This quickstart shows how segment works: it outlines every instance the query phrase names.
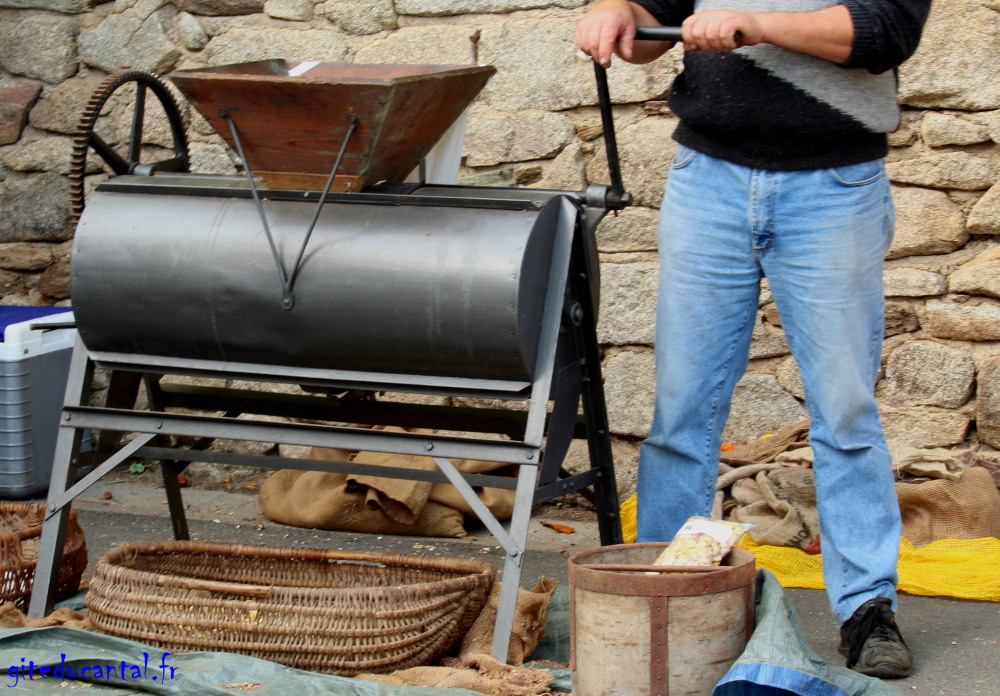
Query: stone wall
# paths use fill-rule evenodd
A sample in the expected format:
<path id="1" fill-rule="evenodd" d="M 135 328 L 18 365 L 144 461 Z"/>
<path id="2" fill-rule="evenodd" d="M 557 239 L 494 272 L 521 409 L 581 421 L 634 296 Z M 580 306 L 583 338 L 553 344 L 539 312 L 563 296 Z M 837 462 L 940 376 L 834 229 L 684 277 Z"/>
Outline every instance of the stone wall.
<path id="1" fill-rule="evenodd" d="M 166 73 L 174 69 L 270 58 L 352 62 L 489 63 L 499 70 L 470 111 L 462 177 L 472 184 L 578 189 L 608 180 L 591 65 L 574 47 L 574 27 L 588 0 L 123 0 L 0 0 L 0 304 L 68 304 L 70 228 L 68 182 L 72 136 L 87 99 L 107 73 L 128 67 Z M 995 0 L 936 0 L 921 49 L 900 71 L 900 96 L 905 109 L 902 127 L 893 135 L 889 169 L 898 210 L 898 228 L 884 274 L 888 308 L 883 378 L 877 386 L 887 431 L 892 440 L 920 447 L 975 447 L 985 458 L 1000 459 L 1000 187 L 1000 4 Z M 656 275 L 655 219 L 674 145 L 669 137 L 676 122 L 662 98 L 680 64 L 676 50 L 651 66 L 616 65 L 609 71 L 625 182 L 639 205 L 603 222 L 598 234 L 604 271 L 600 337 L 605 353 L 606 384 L 623 494 L 632 490 L 638 443 L 648 429 L 652 403 L 652 340 Z M 725 438 L 742 443 L 791 424 L 805 417 L 800 384 L 773 304 L 765 287 L 755 330 L 750 370 L 741 382 Z M 187 112 L 195 171 L 215 173 L 236 172 L 233 156 L 199 116 Z"/>

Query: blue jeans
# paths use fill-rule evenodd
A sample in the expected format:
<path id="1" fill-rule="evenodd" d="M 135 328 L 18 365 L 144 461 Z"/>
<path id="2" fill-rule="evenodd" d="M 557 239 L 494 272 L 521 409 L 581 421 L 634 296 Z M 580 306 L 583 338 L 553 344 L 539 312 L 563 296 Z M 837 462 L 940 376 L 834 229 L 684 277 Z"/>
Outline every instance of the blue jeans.
<path id="1" fill-rule="evenodd" d="M 656 338 L 656 404 L 651 433 L 642 445 L 638 476 L 638 541 L 668 541 L 689 516 L 710 514 L 723 431 L 734 387 L 745 371 L 758 302 L 760 279 L 766 275 L 802 380 L 811 423 L 809 440 L 814 450 L 824 578 L 835 616 L 842 624 L 865 600 L 889 596 L 895 605 L 896 566 L 901 525 L 891 466 L 873 392 L 879 366 L 884 324 L 883 259 L 891 240 L 894 218 L 890 188 L 881 160 L 831 169 L 792 171 L 753 170 L 680 147 L 668 180 L 659 229 L 660 278 Z"/>

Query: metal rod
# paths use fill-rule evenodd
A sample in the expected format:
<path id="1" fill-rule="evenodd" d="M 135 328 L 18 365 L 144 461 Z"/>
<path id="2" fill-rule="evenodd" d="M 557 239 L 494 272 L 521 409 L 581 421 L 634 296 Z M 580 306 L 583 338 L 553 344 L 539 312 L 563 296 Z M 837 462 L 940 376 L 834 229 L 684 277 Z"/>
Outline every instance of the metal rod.
<path id="1" fill-rule="evenodd" d="M 137 82 L 137 84 L 130 140 L 128 148 L 128 159 L 131 165 L 135 165 L 139 163 L 141 148 L 142 134 L 144 118 L 146 89 L 146 85 L 141 82 Z"/>
<path id="2" fill-rule="evenodd" d="M 524 547 L 515 541 L 488 507 L 480 498 L 465 477 L 449 459 L 433 456 L 433 460 L 448 480 L 458 491 L 464 500 L 472 509 L 478 518 L 494 536 L 504 549 L 507 554 L 517 554 L 524 551 Z"/>
<path id="3" fill-rule="evenodd" d="M 28 613 L 31 619 L 41 619 L 50 612 L 56 593 L 70 511 L 58 502 L 63 492 L 69 488 L 77 472 L 73 462 L 73 454 L 80 451 L 81 429 L 60 426 L 57 437 L 52 462 L 52 472 L 46 506 L 46 518 L 36 554 L 36 564 Z M 89 360 L 86 348 L 77 333 L 71 359 L 64 396 L 64 404 L 81 404 L 89 399 L 94 369 L 93 363 Z"/>
<path id="4" fill-rule="evenodd" d="M 348 462 L 294 458 L 269 455 L 255 455 L 153 446 L 145 446 L 134 452 L 135 458 L 152 459 L 170 459 L 181 462 L 203 462 L 266 468 L 280 468 L 342 474 L 364 474 L 378 477 L 434 483 L 451 483 L 446 475 L 437 470 L 424 470 Z M 486 474 L 461 474 L 471 486 L 512 490 L 516 488 L 516 479 L 509 476 Z"/>
<path id="5" fill-rule="evenodd" d="M 578 567 L 590 570 L 620 572 L 634 572 L 664 574 L 709 573 L 729 569 L 725 566 L 677 566 L 648 564 L 644 565 L 632 564 L 582 564 Z"/>
<path id="6" fill-rule="evenodd" d="M 257 188 L 231 113 L 229 109 L 223 108 L 219 113 L 222 118 L 227 121 L 238 154 L 242 162 L 247 180 L 268 242 L 276 265 L 283 293 L 287 283 L 287 275 L 279 253 L 274 241 Z"/>
<path id="7" fill-rule="evenodd" d="M 49 507 L 46 512 L 46 519 L 53 516 L 58 510 L 72 502 L 73 500 L 115 467 L 132 457 L 135 452 L 155 437 L 153 433 L 139 433 L 134 439 L 129 442 L 111 457 L 106 460 L 71 487 L 61 493 L 57 492 L 50 493 Z"/>
<path id="8" fill-rule="evenodd" d="M 594 60 L 595 75 L 599 101 L 599 107 L 608 162 L 609 173 L 612 190 L 620 196 L 625 192 L 621 175 L 620 162 L 614 126 L 611 101 L 606 69 Z"/>
<path id="9" fill-rule="evenodd" d="M 635 36 L 635 40 L 652 40 L 677 42 L 682 41 L 682 29 L 678 27 L 644 26 L 637 26 Z"/>
<path id="10" fill-rule="evenodd" d="M 353 114 L 348 114 L 347 119 L 349 125 L 339 152 L 337 156 L 322 194 L 319 199 L 314 216 L 307 230 L 291 272 L 290 276 L 284 284 L 283 308 L 291 309 L 294 303 L 293 288 L 306 247 L 324 206 L 354 131 L 359 123 L 359 118 Z"/>
<path id="11" fill-rule="evenodd" d="M 221 438 L 259 442 L 338 448 L 421 456 L 439 456 L 447 458 L 474 459 L 514 464 L 538 462 L 540 448 L 509 440 L 479 440 L 470 438 L 422 433 L 375 431 L 369 429 L 307 423 L 286 423 L 164 412 L 134 411 L 85 406 L 66 405 L 63 411 L 63 426 L 151 434 Z"/>
<path id="12" fill-rule="evenodd" d="M 519 469 L 515 501 L 509 526 L 509 538 L 517 547 L 513 550 L 507 549 L 491 649 L 491 656 L 502 663 L 507 661 L 522 570 L 529 528 L 534 486 L 537 480 L 538 466 L 524 464 Z"/>

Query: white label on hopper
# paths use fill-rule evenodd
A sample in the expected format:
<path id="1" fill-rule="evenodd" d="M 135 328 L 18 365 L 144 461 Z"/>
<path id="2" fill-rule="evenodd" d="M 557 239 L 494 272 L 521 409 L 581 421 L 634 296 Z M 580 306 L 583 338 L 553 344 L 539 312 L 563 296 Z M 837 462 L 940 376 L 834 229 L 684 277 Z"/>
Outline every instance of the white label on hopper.
<path id="1" fill-rule="evenodd" d="M 301 76 L 319 64 L 318 60 L 310 62 L 302 62 L 295 67 L 289 70 L 288 75 L 291 76 Z"/>

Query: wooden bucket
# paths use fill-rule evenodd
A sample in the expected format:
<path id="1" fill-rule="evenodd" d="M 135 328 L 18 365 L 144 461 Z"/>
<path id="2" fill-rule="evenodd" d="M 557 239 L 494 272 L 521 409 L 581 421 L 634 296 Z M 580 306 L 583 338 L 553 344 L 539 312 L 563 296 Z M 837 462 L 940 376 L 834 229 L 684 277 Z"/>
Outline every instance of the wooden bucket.
<path id="1" fill-rule="evenodd" d="M 569 558 L 571 660 L 574 696 L 607 696 L 612 693 L 633 696 L 707 696 L 743 651 L 754 626 L 755 558 L 742 549 L 733 549 L 718 567 L 684 569 L 683 573 L 663 573 L 664 568 L 675 571 L 682 569 L 662 566 L 654 574 L 652 564 L 667 543 L 646 543 L 602 547 L 578 553 Z"/>

